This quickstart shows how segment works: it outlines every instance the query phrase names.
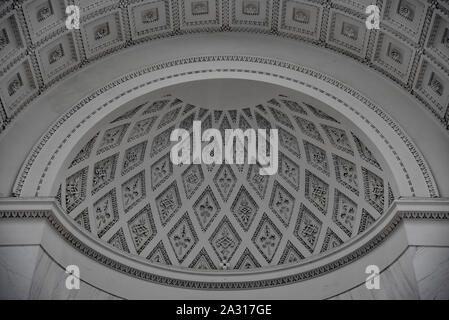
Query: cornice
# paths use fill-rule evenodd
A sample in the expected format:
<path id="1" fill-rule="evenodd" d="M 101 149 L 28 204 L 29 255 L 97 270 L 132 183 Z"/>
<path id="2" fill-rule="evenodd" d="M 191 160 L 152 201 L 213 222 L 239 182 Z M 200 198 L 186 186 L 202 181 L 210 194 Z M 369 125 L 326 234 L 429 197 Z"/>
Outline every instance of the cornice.
<path id="1" fill-rule="evenodd" d="M 79 239 L 76 234 L 80 232 L 62 222 L 64 215 L 55 198 L 5 198 L 0 201 L 0 224 L 3 219 L 42 219 L 48 222 L 61 237 L 81 253 L 109 268 L 135 278 L 157 284 L 182 288 L 205 290 L 244 290 L 275 287 L 296 283 L 318 277 L 337 270 L 363 257 L 383 244 L 396 229 L 401 222 L 408 220 L 436 221 L 449 220 L 449 199 L 443 198 L 438 199 L 412 198 L 395 200 L 389 210 L 373 227 L 369 233 L 371 238 L 355 249 L 335 260 L 316 267 L 311 263 L 310 269 L 289 275 L 254 281 L 232 281 L 232 275 L 227 276 L 228 280 L 215 282 L 207 281 L 195 281 L 158 275 L 126 264 L 110 257 L 114 249 L 108 247 L 106 251 L 101 252 Z M 329 258 L 345 248 L 329 253 Z M 357 244 L 361 240 L 355 237 L 353 244 Z M 347 248 L 351 243 L 342 246 Z"/>

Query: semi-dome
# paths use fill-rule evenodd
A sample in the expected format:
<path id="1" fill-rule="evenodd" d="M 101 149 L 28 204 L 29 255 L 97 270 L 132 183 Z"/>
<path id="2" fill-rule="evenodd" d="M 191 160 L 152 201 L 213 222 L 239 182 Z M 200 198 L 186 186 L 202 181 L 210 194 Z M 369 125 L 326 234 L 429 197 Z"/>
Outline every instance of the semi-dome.
<path id="1" fill-rule="evenodd" d="M 97 131 L 83 138 L 86 143 L 73 151 L 63 172 L 58 197 L 63 208 L 82 230 L 126 253 L 139 256 L 152 264 L 157 263 L 182 268 L 221 270 L 265 268 L 273 266 L 299 264 L 308 259 L 330 251 L 364 232 L 380 217 L 393 201 L 393 188 L 388 171 L 383 164 L 383 158 L 348 120 L 323 104 L 304 95 L 287 96 L 285 89 L 278 87 L 278 94 L 265 101 L 247 94 L 237 98 L 231 91 L 252 87 L 272 93 L 276 88 L 250 81 L 235 80 L 194 81 L 157 98 L 128 104 L 108 120 L 95 127 Z M 204 164 L 174 165 L 169 157 L 172 143 L 169 136 L 176 127 L 191 131 L 194 120 L 199 120 L 203 131 L 209 128 L 226 129 L 278 129 L 279 141 L 278 172 L 273 175 L 259 175 L 259 164 Z M 197 97 L 195 105 L 185 99 L 189 95 Z M 220 91 L 228 93 L 220 102 Z M 200 95 L 204 88 L 210 88 L 206 94 Z M 214 97 L 214 104 L 209 106 L 210 97 Z M 237 108 L 230 107 L 231 103 L 238 104 Z"/>

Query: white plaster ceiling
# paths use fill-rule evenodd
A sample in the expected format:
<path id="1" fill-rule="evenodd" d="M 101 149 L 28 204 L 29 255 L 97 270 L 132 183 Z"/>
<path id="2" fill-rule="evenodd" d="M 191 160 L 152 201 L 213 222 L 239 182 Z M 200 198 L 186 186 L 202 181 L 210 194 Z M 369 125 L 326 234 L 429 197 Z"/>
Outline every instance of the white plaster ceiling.
<path id="1" fill-rule="evenodd" d="M 449 4 L 445 1 L 427 0 L 379 0 L 374 2 L 381 8 L 381 30 L 368 31 L 365 26 L 365 7 L 374 1 L 322 0 L 140 0 L 103 1 L 85 0 L 11 0 L 0 3 L 0 124 L 1 130 L 12 122 L 16 115 L 34 99 L 72 72 L 82 72 L 83 67 L 116 51 L 141 43 L 174 36 L 181 36 L 196 32 L 238 32 L 263 33 L 316 45 L 350 57 L 380 72 L 417 98 L 438 120 L 444 127 L 449 127 Z M 64 21 L 64 7 L 69 4 L 79 5 L 81 9 L 81 30 L 67 30 Z"/>
<path id="2" fill-rule="evenodd" d="M 182 86 L 167 87 L 159 91 L 160 95 L 169 94 L 175 95 L 182 100 L 198 106 L 206 106 L 210 109 L 222 110 L 235 109 L 241 109 L 253 105 L 262 104 L 279 94 L 279 86 L 257 81 L 253 81 L 237 79 L 212 79 L 205 81 L 193 81 L 184 83 Z M 176 90 L 174 94 L 173 90 Z"/>

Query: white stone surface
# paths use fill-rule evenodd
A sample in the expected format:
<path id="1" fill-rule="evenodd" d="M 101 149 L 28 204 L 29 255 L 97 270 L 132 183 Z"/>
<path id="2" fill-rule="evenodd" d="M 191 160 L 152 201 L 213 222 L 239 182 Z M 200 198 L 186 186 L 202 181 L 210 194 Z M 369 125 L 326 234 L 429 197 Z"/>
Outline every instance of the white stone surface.
<path id="1" fill-rule="evenodd" d="M 99 299 L 103 300 L 110 299 L 117 299 L 117 298 L 98 289 L 90 285 L 83 281 L 80 282 L 80 290 L 76 289 L 68 290 L 65 284 L 67 276 L 64 269 L 41 249 L 39 249 L 38 257 L 28 299 L 40 299 L 50 300 L 61 299 L 65 300 L 84 299 L 94 300 Z"/>
<path id="2" fill-rule="evenodd" d="M 39 253 L 42 250 L 37 246 L 0 246 L 0 299 L 27 299 L 29 296 L 30 289 Z"/>
<path id="3" fill-rule="evenodd" d="M 419 291 L 421 299 L 436 299 L 449 300 L 449 247 L 419 247 L 413 260 L 413 264 L 415 271 Z"/>
<path id="4" fill-rule="evenodd" d="M 29 245 L 25 246 L 0 246 L 0 300 L 21 299 L 19 300 L 31 299 L 118 299 L 118 298 L 81 281 L 79 290 L 68 290 L 65 285 L 65 281 L 67 276 L 64 269 L 58 264 L 38 245 Z"/>
<path id="5" fill-rule="evenodd" d="M 409 247 L 396 262 L 380 273 L 380 288 L 368 290 L 364 284 L 361 285 L 333 298 L 333 299 L 350 300 L 357 300 L 361 299 L 365 300 L 374 299 L 393 299 L 397 300 L 402 299 L 420 299 L 418 285 L 415 276 L 412 262 L 416 251 L 416 247 Z"/>

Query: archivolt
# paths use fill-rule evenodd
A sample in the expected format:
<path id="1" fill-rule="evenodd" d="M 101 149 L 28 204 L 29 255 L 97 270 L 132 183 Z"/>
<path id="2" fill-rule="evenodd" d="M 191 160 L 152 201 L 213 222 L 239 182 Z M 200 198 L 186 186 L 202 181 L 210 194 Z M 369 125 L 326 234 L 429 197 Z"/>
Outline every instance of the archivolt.
<path id="1" fill-rule="evenodd" d="M 92 130 L 99 121 L 125 103 L 140 96 L 169 85 L 196 80 L 219 78 L 238 78 L 268 82 L 300 91 L 326 103 L 348 118 L 371 139 L 373 143 L 384 155 L 398 186 L 399 196 L 439 197 L 438 191 L 431 172 L 422 156 L 410 139 L 395 121 L 378 106 L 360 93 L 341 82 L 324 74 L 302 66 L 284 61 L 262 57 L 234 55 L 230 56 L 220 56 L 199 56 L 168 61 L 146 67 L 126 75 L 106 85 L 80 101 L 53 124 L 34 147 L 24 163 L 15 183 L 14 192 L 16 196 L 50 196 L 55 194 L 57 175 L 65 162 L 66 156 L 80 141 L 84 135 Z"/>

